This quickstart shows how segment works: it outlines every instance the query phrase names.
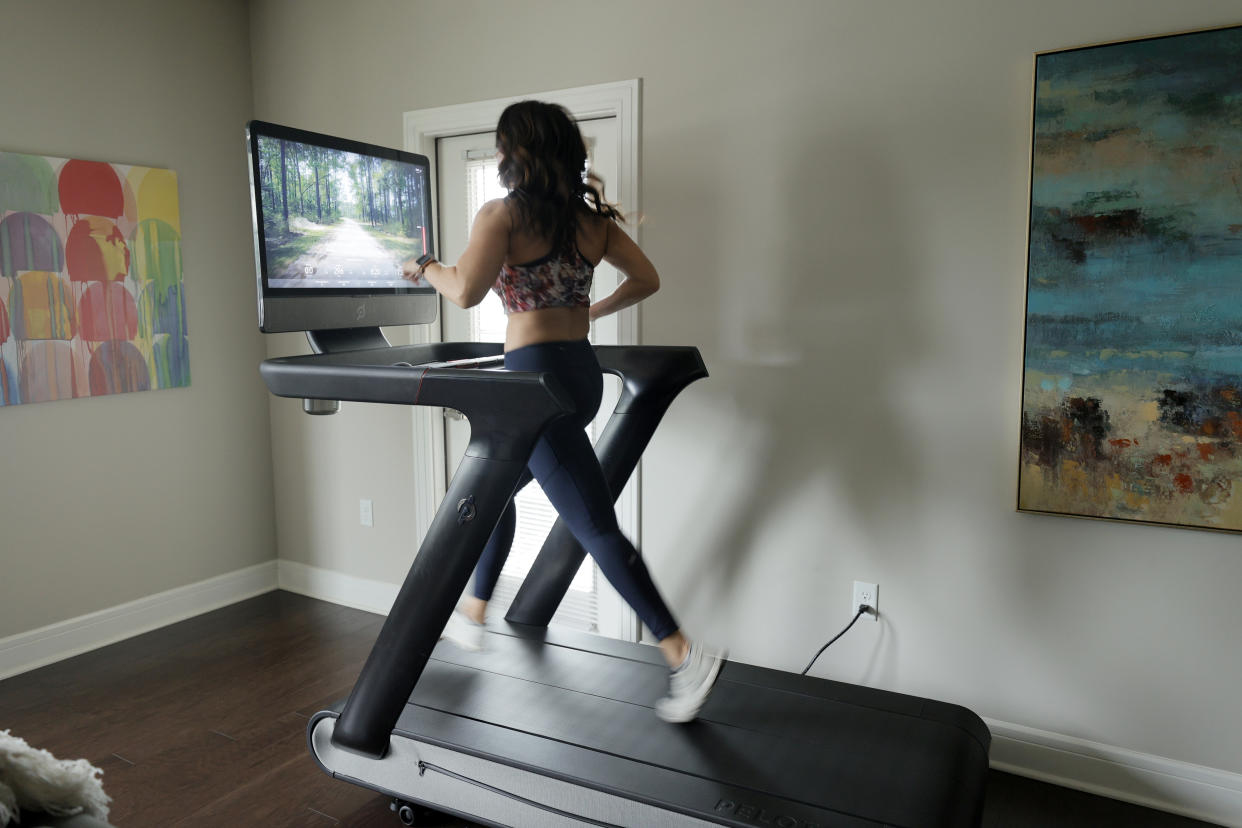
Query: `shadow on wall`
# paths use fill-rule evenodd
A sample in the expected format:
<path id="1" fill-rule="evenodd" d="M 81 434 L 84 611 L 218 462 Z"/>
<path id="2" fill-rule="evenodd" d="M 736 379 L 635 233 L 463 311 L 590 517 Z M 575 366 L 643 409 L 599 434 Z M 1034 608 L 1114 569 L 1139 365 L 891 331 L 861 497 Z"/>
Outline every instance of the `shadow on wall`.
<path id="1" fill-rule="evenodd" d="M 758 217 L 745 257 L 703 264 L 721 274 L 717 330 L 703 331 L 703 342 L 719 343 L 704 355 L 713 376 L 700 392 L 717 396 L 715 407 L 731 407 L 743 422 L 735 449 L 703 453 L 716 459 L 716 468 L 702 471 L 703 479 L 723 482 L 724 489 L 703 490 L 688 512 L 699 516 L 673 548 L 710 550 L 711 559 L 690 591 L 707 594 L 732 594 L 779 513 L 789 518 L 790 502 L 803 508 L 791 518 L 811 525 L 845 515 L 852 525 L 839 535 L 831 524 L 816 531 L 816 548 L 800 551 L 795 566 L 831 555 L 844 534 L 866 542 L 871 551 L 888 548 L 885 537 L 905 537 L 902 517 L 917 494 L 919 456 L 905 430 L 901 383 L 929 336 L 919 310 L 918 263 L 907 247 L 910 229 L 893 170 L 881 145 L 862 136 L 823 135 L 809 139 L 793 153 L 780 153 L 771 186 L 780 190 L 768 202 L 782 205 L 782 212 Z M 720 211 L 707 198 L 703 209 Z M 730 485 L 744 475 L 744 485 Z"/>

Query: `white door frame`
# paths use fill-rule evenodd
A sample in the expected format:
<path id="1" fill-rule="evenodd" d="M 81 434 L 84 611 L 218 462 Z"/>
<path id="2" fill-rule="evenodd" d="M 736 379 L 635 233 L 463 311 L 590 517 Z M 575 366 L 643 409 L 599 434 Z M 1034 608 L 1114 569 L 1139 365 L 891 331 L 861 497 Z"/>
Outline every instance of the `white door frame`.
<path id="1" fill-rule="evenodd" d="M 494 131 L 501 112 L 510 104 L 523 100 L 535 99 L 563 105 L 576 120 L 616 117 L 619 131 L 617 182 L 607 182 L 625 212 L 639 215 L 640 100 L 641 80 L 633 80 L 409 111 L 403 114 L 404 149 L 434 158 L 437 138 Z M 444 470 L 444 439 L 439 410 L 414 406 L 414 514 L 417 537 L 424 536 L 445 493 Z M 618 522 L 623 530 L 641 549 L 639 503 L 640 465 L 617 501 Z M 638 309 L 633 307 L 618 313 L 618 344 L 637 344 L 639 333 Z M 439 319 L 434 324 L 416 327 L 412 333 L 415 343 L 441 340 Z M 623 637 L 636 641 L 639 633 L 636 621 L 630 621 Z M 438 199 L 433 199 L 433 226 L 439 227 Z M 431 164 L 432 192 L 438 192 L 435 163 Z M 638 226 L 633 227 L 635 241 L 641 246 Z"/>

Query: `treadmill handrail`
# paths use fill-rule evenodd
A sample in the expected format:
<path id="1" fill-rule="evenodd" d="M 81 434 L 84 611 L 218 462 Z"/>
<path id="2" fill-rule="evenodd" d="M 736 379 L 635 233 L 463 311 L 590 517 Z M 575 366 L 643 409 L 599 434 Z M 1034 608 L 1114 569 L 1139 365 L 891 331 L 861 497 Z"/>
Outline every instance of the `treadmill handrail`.
<path id="1" fill-rule="evenodd" d="M 488 371 L 464 367 L 438 367 L 438 364 L 402 366 L 307 364 L 283 364 L 270 361 L 260 368 L 271 393 L 284 397 L 451 407 L 464 412 L 466 407 L 502 404 L 494 394 L 488 399 L 476 399 L 476 395 L 481 388 L 493 389 L 502 397 L 513 395 L 524 400 L 526 395 L 547 395 L 565 414 L 573 411 L 572 403 L 556 381 L 546 374 L 536 372 Z"/>
<path id="2" fill-rule="evenodd" d="M 554 376 L 545 373 L 469 368 L 467 364 L 481 365 L 496 360 L 501 345 L 489 343 L 436 343 L 424 345 L 355 350 L 270 359 L 263 362 L 259 371 L 271 391 L 278 396 L 315 400 L 348 401 L 445 407 L 459 411 L 471 422 L 471 439 L 467 455 L 499 459 L 528 459 L 530 433 L 537 436 L 549 422 L 573 412 L 573 403 Z M 459 367 L 445 367 L 449 361 Z"/>

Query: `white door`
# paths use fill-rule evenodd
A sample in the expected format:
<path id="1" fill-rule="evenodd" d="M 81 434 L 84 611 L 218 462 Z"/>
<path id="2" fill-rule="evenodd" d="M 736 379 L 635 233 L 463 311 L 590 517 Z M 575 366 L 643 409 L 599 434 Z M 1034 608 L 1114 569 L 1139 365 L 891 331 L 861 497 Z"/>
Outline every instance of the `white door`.
<path id="1" fill-rule="evenodd" d="M 439 258 L 450 264 L 464 251 L 475 214 L 484 202 L 507 194 L 498 181 L 494 132 L 437 139 L 436 146 L 440 234 Z M 587 557 L 552 622 L 616 637 L 632 637 L 636 626 L 628 607 L 600 575 L 592 560 Z M 489 614 L 501 617 L 511 602 L 557 516 L 536 482 L 530 484 L 516 498 L 518 520 L 513 548 L 489 606 Z M 498 297 L 490 292 L 485 302 L 466 311 L 441 299 L 442 336 L 445 341 L 504 341 L 505 316 Z M 605 185 L 617 179 L 617 118 L 604 118 L 578 122 L 588 146 L 590 168 L 604 179 Z M 456 412 L 445 411 L 445 480 L 452 477 L 469 440 L 469 424 Z M 607 374 L 600 414 L 588 430 L 593 442 L 602 430 L 620 395 L 620 381 Z M 595 271 L 592 301 L 610 293 L 618 285 L 619 273 L 603 262 Z M 596 344 L 616 344 L 619 338 L 615 315 L 593 323 L 590 338 Z M 622 513 L 622 529 L 632 536 L 634 520 Z"/>

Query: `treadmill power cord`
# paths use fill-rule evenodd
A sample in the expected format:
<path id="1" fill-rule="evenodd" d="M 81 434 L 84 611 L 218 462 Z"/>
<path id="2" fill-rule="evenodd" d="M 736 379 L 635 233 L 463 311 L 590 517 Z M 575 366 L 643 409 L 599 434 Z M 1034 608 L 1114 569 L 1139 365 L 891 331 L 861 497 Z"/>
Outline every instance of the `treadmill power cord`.
<path id="1" fill-rule="evenodd" d="M 873 608 L 867 604 L 860 604 L 857 613 L 848 625 L 818 651 L 801 673 L 801 675 L 806 675 L 811 667 L 822 653 L 846 633 L 863 614 L 870 612 L 874 612 Z"/>
<path id="2" fill-rule="evenodd" d="M 429 770 L 478 787 L 493 793 L 554 814 L 585 824 L 607 828 L 624 828 L 624 826 L 603 822 L 561 810 L 526 798 L 516 794 L 493 786 L 481 781 L 457 773 L 442 767 L 420 760 L 418 764 L 419 773 L 421 777 Z"/>

